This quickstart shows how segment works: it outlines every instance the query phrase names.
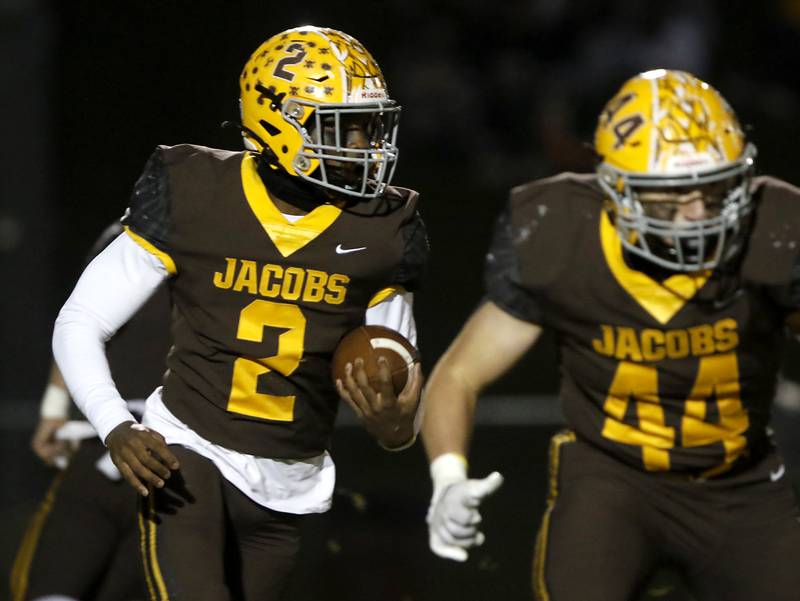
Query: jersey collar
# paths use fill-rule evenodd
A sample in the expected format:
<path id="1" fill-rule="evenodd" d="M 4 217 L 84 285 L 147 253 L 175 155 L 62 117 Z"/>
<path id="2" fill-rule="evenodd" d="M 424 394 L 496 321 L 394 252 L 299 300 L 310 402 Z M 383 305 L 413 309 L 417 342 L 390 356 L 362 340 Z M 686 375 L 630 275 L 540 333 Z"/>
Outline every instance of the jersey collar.
<path id="1" fill-rule="evenodd" d="M 602 249 L 607 264 L 616 280 L 636 302 L 661 324 L 665 324 L 703 287 L 710 275 L 710 270 L 704 270 L 689 274 L 678 273 L 669 277 L 661 283 L 651 278 L 643 272 L 630 268 L 624 260 L 621 240 L 606 211 L 601 211 L 600 236 Z"/>
<path id="2" fill-rule="evenodd" d="M 341 209 L 330 204 L 319 205 L 298 220 L 292 223 L 285 218 L 273 203 L 257 170 L 257 157 L 249 152 L 244 154 L 241 165 L 241 174 L 243 191 L 250 208 L 281 255 L 287 257 L 308 244 L 328 228 L 341 214 Z"/>

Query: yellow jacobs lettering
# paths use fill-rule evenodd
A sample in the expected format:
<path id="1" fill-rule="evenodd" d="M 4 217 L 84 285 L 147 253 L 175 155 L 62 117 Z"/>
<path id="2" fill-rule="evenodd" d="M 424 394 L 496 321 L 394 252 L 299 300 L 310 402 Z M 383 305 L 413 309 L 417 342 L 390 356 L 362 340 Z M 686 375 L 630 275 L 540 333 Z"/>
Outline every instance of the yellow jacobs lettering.
<path id="1" fill-rule="evenodd" d="M 225 258 L 225 268 L 214 273 L 212 277 L 213 285 L 218 288 L 256 295 L 270 299 L 280 299 L 288 301 L 302 301 L 310 303 L 322 302 L 333 305 L 342 304 L 346 297 L 350 278 L 343 274 L 330 274 L 321 270 L 307 269 L 297 266 L 284 267 L 273 264 L 264 264 L 260 266 L 257 261 L 231 258 Z"/>
<path id="2" fill-rule="evenodd" d="M 328 281 L 328 274 L 322 271 L 312 270 L 308 269 L 307 272 L 307 280 L 305 289 L 303 295 L 303 301 L 308 302 L 319 302 L 323 300 L 325 294 L 327 281 Z"/>
<path id="3" fill-rule="evenodd" d="M 638 330 L 630 327 L 600 324 L 600 337 L 592 339 L 592 347 L 598 354 L 622 361 L 641 362 L 654 362 L 666 359 L 680 359 L 688 357 L 702 357 L 732 351 L 738 346 L 739 340 L 737 329 L 738 325 L 734 319 L 728 318 L 717 321 L 714 325 L 704 324 L 686 329 L 661 330 L 648 328 Z"/>
<path id="4" fill-rule="evenodd" d="M 281 288 L 281 298 L 288 300 L 295 301 L 299 299 L 303 288 L 305 273 L 303 269 L 296 267 L 289 267 L 284 272 L 284 276 Z"/>
<path id="5" fill-rule="evenodd" d="M 334 274 L 329 279 L 328 292 L 325 296 L 325 301 L 330 304 L 335 305 L 341 304 L 345 298 L 347 290 L 347 285 L 349 281 L 349 277 L 341 274 Z"/>
<path id="6" fill-rule="evenodd" d="M 688 331 L 690 339 L 692 355 L 695 356 L 708 355 L 714 353 L 715 349 L 715 342 L 713 329 L 710 325 L 705 324 L 690 328 Z"/>
<path id="7" fill-rule="evenodd" d="M 636 333 L 632 328 L 620 327 L 617 333 L 617 344 L 615 356 L 618 360 L 629 359 L 633 361 L 640 362 L 642 358 Z"/>
<path id="8" fill-rule="evenodd" d="M 683 330 L 672 330 L 665 333 L 666 352 L 669 359 L 678 359 L 687 357 L 689 354 L 689 337 L 687 332 Z"/>
<path id="9" fill-rule="evenodd" d="M 261 278 L 259 285 L 259 294 L 267 298 L 275 298 L 279 296 L 281 288 L 280 283 L 282 278 L 283 270 L 280 266 L 268 264 L 262 268 Z"/>
<path id="10" fill-rule="evenodd" d="M 641 332 L 641 337 L 642 355 L 644 360 L 649 362 L 662 360 L 666 356 L 665 337 L 664 333 L 658 330 L 648 329 Z"/>
<path id="11" fill-rule="evenodd" d="M 220 272 L 216 272 L 213 277 L 213 282 L 216 287 L 223 289 L 229 289 L 233 282 L 233 277 L 235 270 L 236 260 L 232 258 L 226 258 L 226 269 L 224 273 Z"/>
<path id="12" fill-rule="evenodd" d="M 257 266 L 255 261 L 243 260 L 241 263 L 241 267 L 232 289 L 235 291 L 247 291 L 248 293 L 255 294 L 258 288 L 257 271 Z"/>
<path id="13" fill-rule="evenodd" d="M 739 340 L 737 329 L 737 323 L 733 318 L 728 318 L 719 321 L 714 324 L 714 335 L 717 341 L 716 347 L 718 352 L 726 352 L 734 349 L 738 346 Z"/>
<path id="14" fill-rule="evenodd" d="M 696 380 L 686 401 L 680 424 L 680 447 L 700 447 L 722 442 L 725 452 L 724 462 L 713 471 L 722 471 L 742 455 L 746 447 L 745 433 L 749 427 L 749 417 L 741 401 L 737 355 L 731 352 L 700 358 Z M 674 428 L 665 425 L 664 412 L 658 396 L 658 374 L 655 366 L 624 361 L 619 364 L 604 404 L 605 417 L 602 434 L 608 439 L 621 443 L 641 447 L 644 465 L 648 470 L 661 471 L 670 469 L 669 449 L 674 448 L 678 436 Z M 637 426 L 627 424 L 624 420 L 630 402 L 636 402 Z M 719 417 L 714 423 L 707 421 L 709 404 L 716 403 Z M 686 334 L 687 346 L 691 334 Z M 705 331 L 695 336 L 706 336 Z M 726 343 L 733 343 L 731 337 Z"/>
<path id="15" fill-rule="evenodd" d="M 614 331 L 612 327 L 607 325 L 601 325 L 602 339 L 595 339 L 592 341 L 594 349 L 597 353 L 606 356 L 612 356 L 614 353 Z"/>

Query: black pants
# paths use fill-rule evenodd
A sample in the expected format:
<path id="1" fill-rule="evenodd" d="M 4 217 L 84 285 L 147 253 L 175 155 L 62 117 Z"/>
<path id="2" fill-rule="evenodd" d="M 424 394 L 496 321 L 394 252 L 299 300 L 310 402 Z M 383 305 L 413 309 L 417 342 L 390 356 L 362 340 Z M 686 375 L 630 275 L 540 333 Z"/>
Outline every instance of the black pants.
<path id="1" fill-rule="evenodd" d="M 800 598 L 800 511 L 788 477 L 782 474 L 781 458 L 773 452 L 746 468 L 702 482 L 674 475 L 657 475 L 632 468 L 581 441 L 569 432 L 554 436 L 551 452 L 550 497 L 537 542 L 533 581 L 536 598 L 542 601 L 628 601 L 636 598 L 654 570 L 661 565 L 675 565 L 699 601 L 795 601 Z"/>
<path id="2" fill-rule="evenodd" d="M 171 449 L 181 464 L 180 470 L 172 475 L 164 489 L 154 491 L 141 503 L 139 524 L 142 536 L 142 550 L 150 597 L 154 601 L 220 601 L 233 600 L 256 601 L 278 601 L 286 585 L 299 549 L 299 516 L 272 511 L 253 502 L 227 481 L 210 461 L 183 447 L 171 445 Z"/>
<path id="3" fill-rule="evenodd" d="M 139 540 L 136 493 L 126 482 L 110 480 L 95 468 L 95 463 L 106 450 L 98 438 L 84 441 L 73 457 L 67 470 L 57 475 L 25 534 L 12 573 L 12 600 L 34 599 L 49 595 L 61 595 L 85 601 L 126 601 L 146 599 L 144 575 L 138 556 Z"/>

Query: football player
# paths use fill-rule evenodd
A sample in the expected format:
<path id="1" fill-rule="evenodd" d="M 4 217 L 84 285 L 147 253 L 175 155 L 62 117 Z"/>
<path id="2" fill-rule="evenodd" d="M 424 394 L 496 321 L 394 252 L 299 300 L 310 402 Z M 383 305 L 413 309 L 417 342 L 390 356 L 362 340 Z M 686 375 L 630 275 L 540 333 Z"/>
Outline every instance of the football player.
<path id="1" fill-rule="evenodd" d="M 144 498 L 139 519 L 146 573 L 151 598 L 277 600 L 297 556 L 301 516 L 329 509 L 336 471 L 328 449 L 340 395 L 330 377 L 330 358 L 344 333 L 367 322 L 385 325 L 416 341 L 411 299 L 428 252 L 425 230 L 417 211 L 417 192 L 390 185 L 398 154 L 396 139 L 400 107 L 389 96 L 382 72 L 369 52 L 354 38 L 336 30 L 307 26 L 284 31 L 265 41 L 251 56 L 240 75 L 241 129 L 247 151 L 234 152 L 189 145 L 158 147 L 148 160 L 123 221 L 126 231 L 86 269 L 57 319 L 53 350 L 73 397 L 104 440 L 118 469 Z M 127 411 L 106 369 L 103 344 L 164 279 L 168 282 L 173 307 L 172 340 L 163 386 L 149 396 L 142 424 Z M 376 389 L 369 385 L 362 363 L 357 359 L 340 386 L 342 396 L 355 404 L 368 429 L 385 449 L 401 449 L 413 442 L 421 378 L 418 365 L 404 390 L 396 397 L 385 363 Z"/>
<path id="2" fill-rule="evenodd" d="M 786 328 L 800 312 L 800 191 L 781 180 L 752 176 L 756 149 L 748 143 L 731 108 L 714 88 L 686 72 L 653 69 L 627 81 L 601 112 L 594 139 L 599 161 L 596 174 L 565 173 L 515 188 L 497 223 L 486 266 L 487 295 L 435 368 L 426 389 L 426 415 L 423 431 L 434 487 L 428 518 L 431 549 L 440 556 L 464 561 L 469 549 L 481 543 L 479 504 L 503 483 L 499 472 L 482 479 L 469 479 L 466 460 L 476 400 L 482 389 L 509 369 L 538 339 L 543 328 L 551 328 L 557 336 L 562 374 L 560 395 L 569 429 L 552 438 L 547 507 L 536 542 L 532 579 L 537 600 L 619 601 L 633 599 L 657 566 L 666 562 L 678 566 L 699 600 L 796 599 L 800 588 L 800 526 L 797 502 L 767 428 Z"/>
<path id="3" fill-rule="evenodd" d="M 10 597 L 14 601 L 48 599 L 110 601 L 146 599 L 147 593 L 139 550 L 139 534 L 137 524 L 137 495 L 124 483 L 96 432 L 72 406 L 60 372 L 54 364 L 40 408 L 40 419 L 31 441 L 34 452 L 46 465 L 57 466 L 59 470 L 23 537 L 12 572 Z M 164 373 L 164 358 L 169 348 L 169 305 L 166 287 L 162 286 L 111 342 L 108 348 L 109 363 L 118 389 L 132 412 L 141 416 L 144 400 Z M 90 261 L 124 230 L 117 221 L 107 228 L 98 239 L 89 256 Z"/>

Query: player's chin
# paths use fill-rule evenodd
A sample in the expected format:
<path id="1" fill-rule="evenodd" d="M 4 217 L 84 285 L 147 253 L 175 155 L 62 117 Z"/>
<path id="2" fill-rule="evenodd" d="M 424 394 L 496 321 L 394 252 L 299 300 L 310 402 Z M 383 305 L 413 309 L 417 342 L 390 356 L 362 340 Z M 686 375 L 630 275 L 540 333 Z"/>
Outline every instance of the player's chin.
<path id="1" fill-rule="evenodd" d="M 328 182 L 334 185 L 350 190 L 356 191 L 361 190 L 365 176 L 365 166 L 350 163 L 335 161 L 329 161 L 326 165 L 326 170 Z M 370 183 L 368 182 L 367 187 L 369 192 Z"/>
<path id="2" fill-rule="evenodd" d="M 717 240 L 715 236 L 709 236 L 702 247 L 699 239 L 695 238 L 682 239 L 677 241 L 667 238 L 658 238 L 658 243 L 655 247 L 655 253 L 662 255 L 665 259 L 674 260 L 681 256 L 684 262 L 691 264 L 699 264 L 709 260 L 709 249 L 716 249 Z M 705 255 L 701 257 L 701 250 L 706 250 Z M 680 256 L 678 251 L 678 245 L 680 247 Z"/>

